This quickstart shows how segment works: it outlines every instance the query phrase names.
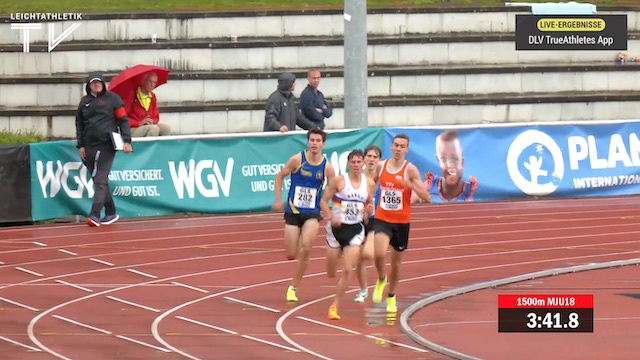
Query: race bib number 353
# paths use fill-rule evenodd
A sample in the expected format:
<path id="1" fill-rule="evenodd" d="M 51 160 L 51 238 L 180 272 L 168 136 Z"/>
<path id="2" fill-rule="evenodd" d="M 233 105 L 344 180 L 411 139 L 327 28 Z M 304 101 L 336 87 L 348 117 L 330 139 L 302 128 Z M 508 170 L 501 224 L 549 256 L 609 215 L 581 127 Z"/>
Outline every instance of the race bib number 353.
<path id="1" fill-rule="evenodd" d="M 342 201 L 342 211 L 343 217 L 342 222 L 351 224 L 363 221 L 364 204 L 360 202 L 350 201 Z"/>
<path id="2" fill-rule="evenodd" d="M 297 186 L 294 193 L 294 199 L 293 203 L 296 208 L 314 209 L 315 207 L 317 195 L 317 189 Z"/>
<path id="3" fill-rule="evenodd" d="M 382 209 L 392 211 L 397 211 L 402 210 L 403 206 L 402 200 L 403 194 L 403 190 L 387 189 L 382 189 L 380 196 L 380 205 Z"/>

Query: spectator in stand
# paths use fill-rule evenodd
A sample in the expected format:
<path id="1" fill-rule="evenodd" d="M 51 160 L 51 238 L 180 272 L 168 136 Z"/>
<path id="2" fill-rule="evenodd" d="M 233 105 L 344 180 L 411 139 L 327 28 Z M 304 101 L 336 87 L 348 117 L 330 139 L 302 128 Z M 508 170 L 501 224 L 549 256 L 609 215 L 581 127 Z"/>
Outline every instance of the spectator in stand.
<path id="1" fill-rule="evenodd" d="M 152 93 L 156 86 L 158 79 L 157 75 L 153 72 L 148 72 L 143 75 L 140 86 L 133 92 L 123 100 L 126 108 L 132 137 L 165 136 L 171 134 L 171 130 L 168 125 L 160 123 L 156 94 Z"/>
<path id="2" fill-rule="evenodd" d="M 294 74 L 290 73 L 282 73 L 278 78 L 278 85 L 277 90 L 272 93 L 266 101 L 265 112 L 265 119 L 263 131 L 275 131 L 286 132 L 296 130 L 296 125 L 305 130 L 309 130 L 318 126 L 302 114 L 295 102 L 296 98 L 293 94 L 296 83 L 296 78 Z"/>
<path id="3" fill-rule="evenodd" d="M 321 73 L 319 69 L 313 68 L 308 71 L 307 79 L 308 81 L 308 86 L 303 90 L 300 97 L 301 108 L 302 114 L 317 125 L 321 129 L 325 129 L 325 118 L 330 118 L 332 115 L 332 110 L 324 97 L 323 93 L 318 88 L 321 77 Z"/>

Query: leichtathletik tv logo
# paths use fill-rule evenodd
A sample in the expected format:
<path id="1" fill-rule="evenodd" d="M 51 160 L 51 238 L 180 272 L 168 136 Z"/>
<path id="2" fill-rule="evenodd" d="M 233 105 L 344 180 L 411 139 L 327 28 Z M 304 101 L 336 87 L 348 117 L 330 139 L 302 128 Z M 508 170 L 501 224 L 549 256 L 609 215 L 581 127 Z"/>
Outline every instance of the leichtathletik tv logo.
<path id="1" fill-rule="evenodd" d="M 564 174 L 564 164 L 561 149 L 553 139 L 545 133 L 537 130 L 527 130 L 516 137 L 513 141 L 509 148 L 507 156 L 507 168 L 510 176 L 514 184 L 525 194 L 535 196 L 543 196 L 551 194 L 556 190 L 562 179 Z"/>

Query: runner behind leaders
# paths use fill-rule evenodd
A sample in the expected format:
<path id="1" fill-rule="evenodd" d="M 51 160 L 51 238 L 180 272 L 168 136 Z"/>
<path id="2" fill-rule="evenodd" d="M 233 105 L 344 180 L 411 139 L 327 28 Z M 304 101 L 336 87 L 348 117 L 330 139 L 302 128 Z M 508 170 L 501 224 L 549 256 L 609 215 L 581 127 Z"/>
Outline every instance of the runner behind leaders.
<path id="1" fill-rule="evenodd" d="M 363 174 L 364 154 L 361 150 L 354 150 L 347 156 L 349 173 L 338 176 L 330 182 L 320 202 L 323 218 L 328 220 L 326 227 L 326 238 L 328 246 L 327 255 L 327 273 L 329 277 L 335 277 L 337 262 L 343 257 L 343 269 L 338 283 L 334 300 L 328 311 L 328 319 L 333 320 L 339 320 L 338 308 L 350 282 L 352 269 L 357 265 L 360 255 L 360 247 L 364 240 L 365 234 L 364 222 L 368 220 L 368 216 L 373 210 L 373 195 L 376 184 Z M 328 202 L 332 198 L 333 208 L 329 209 Z"/>
<path id="2" fill-rule="evenodd" d="M 367 262 L 373 261 L 374 251 L 374 233 L 373 229 L 375 208 L 378 202 L 380 189 L 377 185 L 374 197 L 374 212 L 369 216 L 369 220 L 365 225 L 365 239 L 364 243 L 361 247 L 361 255 L 356 270 L 360 290 L 353 301 L 358 303 L 363 303 L 368 295 L 366 272 L 366 268 Z M 381 149 L 375 145 L 371 145 L 365 149 L 365 165 L 364 174 L 375 182 L 377 179 L 379 172 L 378 166 L 382 153 Z"/>
<path id="3" fill-rule="evenodd" d="M 389 288 L 386 307 L 388 313 L 397 313 L 395 292 L 399 281 L 399 275 L 402 259 L 402 254 L 408 247 L 411 213 L 411 201 L 412 190 L 427 203 L 430 199 L 430 195 L 422 184 L 419 172 L 413 164 L 405 160 L 405 156 L 409 148 L 409 137 L 404 134 L 399 134 L 394 137 L 391 147 L 392 157 L 381 163 L 378 182 L 380 187 L 380 197 L 375 213 L 374 234 L 374 262 L 379 276 L 374 290 L 373 303 L 381 303 L 382 297 L 387 279 L 385 264 L 386 253 L 389 245 L 393 248 L 391 255 L 391 270 L 389 276 Z"/>
<path id="4" fill-rule="evenodd" d="M 322 154 L 326 139 L 326 133 L 318 128 L 308 130 L 307 137 L 308 149 L 295 154 L 288 160 L 284 168 L 276 175 L 274 191 L 275 195 L 275 201 L 272 208 L 277 211 L 284 211 L 285 228 L 284 233 L 285 250 L 286 256 L 289 260 L 298 259 L 291 284 L 286 291 L 286 301 L 291 302 L 298 302 L 296 291 L 307 268 L 309 255 L 314 241 L 318 235 L 319 221 L 321 217 L 319 204 L 322 190 L 325 180 L 330 180 L 336 175 L 332 166 Z M 291 182 L 286 202 L 283 204 L 281 194 L 283 179 L 291 174 Z"/>

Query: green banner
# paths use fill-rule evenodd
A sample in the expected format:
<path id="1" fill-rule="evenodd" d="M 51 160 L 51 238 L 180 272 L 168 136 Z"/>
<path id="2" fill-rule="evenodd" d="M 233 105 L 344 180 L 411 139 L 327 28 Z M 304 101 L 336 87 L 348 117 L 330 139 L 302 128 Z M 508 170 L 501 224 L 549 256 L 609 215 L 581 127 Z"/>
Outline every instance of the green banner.
<path id="1" fill-rule="evenodd" d="M 166 215 L 188 212 L 218 214 L 223 213 L 262 211 L 269 210 L 273 202 L 273 188 L 275 176 L 292 154 L 306 148 L 306 133 L 293 135 L 215 139 L 173 139 L 153 141 L 134 141 L 134 152 L 130 154 L 118 153 L 109 177 L 110 186 L 120 217 L 136 217 Z M 72 140 L 31 144 L 31 184 L 33 221 L 75 215 L 88 215 L 94 191 L 90 175 L 82 163 Z M 351 150 L 375 144 L 382 147 L 384 132 L 380 129 L 364 129 L 360 130 L 330 133 L 327 138 L 324 154 L 339 174 L 346 172 L 346 156 Z M 288 191 L 289 179 L 283 185 L 283 196 Z"/>

